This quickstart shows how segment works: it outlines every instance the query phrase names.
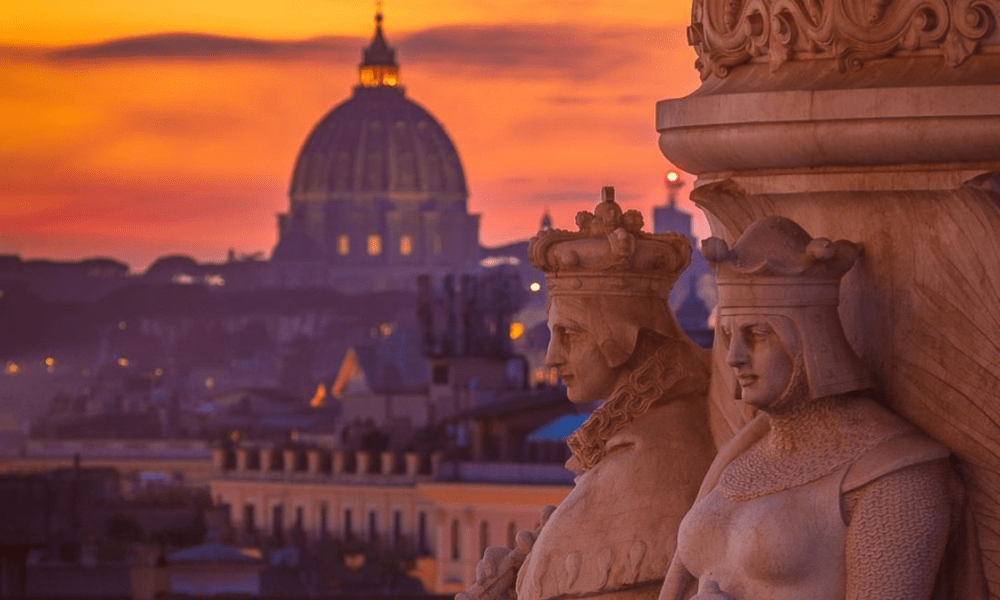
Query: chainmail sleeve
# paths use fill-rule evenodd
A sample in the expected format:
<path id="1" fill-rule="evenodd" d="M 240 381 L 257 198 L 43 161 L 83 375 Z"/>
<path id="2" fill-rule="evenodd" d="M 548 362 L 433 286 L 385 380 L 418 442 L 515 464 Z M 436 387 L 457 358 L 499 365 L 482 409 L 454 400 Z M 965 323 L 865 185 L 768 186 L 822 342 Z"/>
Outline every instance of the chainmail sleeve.
<path id="1" fill-rule="evenodd" d="M 844 495 L 847 522 L 848 526 L 845 555 L 847 572 L 846 600 L 926 600 L 931 597 L 949 533 L 953 505 L 949 485 L 950 470 L 946 460 L 937 460 L 932 462 L 914 465 L 885 475 Z"/>

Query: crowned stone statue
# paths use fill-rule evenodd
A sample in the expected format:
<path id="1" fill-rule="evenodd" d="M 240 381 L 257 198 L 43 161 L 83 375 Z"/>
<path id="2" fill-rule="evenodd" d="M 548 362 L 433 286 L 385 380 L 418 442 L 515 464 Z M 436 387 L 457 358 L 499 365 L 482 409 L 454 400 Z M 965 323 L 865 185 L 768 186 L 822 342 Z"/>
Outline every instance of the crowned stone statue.
<path id="1" fill-rule="evenodd" d="M 543 512 L 543 525 L 535 532 L 521 532 L 516 549 L 489 548 L 478 568 L 476 584 L 457 598 L 546 600 L 571 596 L 625 600 L 655 599 L 674 552 L 677 527 L 690 506 L 715 450 L 709 429 L 706 402 L 710 371 L 708 353 L 691 342 L 681 330 L 667 302 L 671 288 L 690 260 L 691 248 L 685 236 L 673 233 L 655 234 L 642 232 L 642 215 L 633 209 L 624 213 L 613 198 L 613 188 L 605 188 L 602 200 L 593 213 L 582 212 L 577 215 L 578 232 L 555 230 L 542 231 L 529 242 L 529 260 L 545 273 L 549 296 L 548 321 L 551 337 L 545 363 L 558 370 L 571 401 L 581 404 L 604 401 L 567 441 L 573 454 L 566 466 L 576 473 L 575 487 L 557 508 Z"/>
<path id="2" fill-rule="evenodd" d="M 874 400 L 871 382 L 843 333 L 838 313 L 841 277 L 855 264 L 862 247 L 846 240 L 814 239 L 790 219 L 778 216 L 762 218 L 749 226 L 731 249 L 719 238 L 706 239 L 702 249 L 718 275 L 718 338 L 738 383 L 738 401 L 760 412 L 721 449 L 704 481 L 698 498 L 680 525 L 676 553 L 660 598 L 666 600 L 724 600 L 866 600 L 894 598 L 920 600 L 943 597 L 949 578 L 938 574 L 962 513 L 962 489 L 949 461 L 949 450 Z"/>

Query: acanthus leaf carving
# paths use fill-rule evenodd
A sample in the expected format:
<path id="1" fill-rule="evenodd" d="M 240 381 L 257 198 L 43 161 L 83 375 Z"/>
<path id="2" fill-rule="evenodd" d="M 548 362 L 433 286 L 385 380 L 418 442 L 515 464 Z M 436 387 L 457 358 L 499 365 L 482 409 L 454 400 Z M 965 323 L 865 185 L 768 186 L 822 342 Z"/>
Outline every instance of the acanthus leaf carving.
<path id="1" fill-rule="evenodd" d="M 692 12 L 692 23 L 688 30 L 688 41 L 698 54 L 696 65 L 703 80 L 711 76 L 726 77 L 732 69 L 760 57 L 770 62 L 772 72 L 788 61 L 820 58 L 834 58 L 842 70 L 858 70 L 869 60 L 889 57 L 900 51 L 938 51 L 950 66 L 957 67 L 980 50 L 984 40 L 995 32 L 1000 15 L 1000 4 L 990 0 L 694 0 Z"/>

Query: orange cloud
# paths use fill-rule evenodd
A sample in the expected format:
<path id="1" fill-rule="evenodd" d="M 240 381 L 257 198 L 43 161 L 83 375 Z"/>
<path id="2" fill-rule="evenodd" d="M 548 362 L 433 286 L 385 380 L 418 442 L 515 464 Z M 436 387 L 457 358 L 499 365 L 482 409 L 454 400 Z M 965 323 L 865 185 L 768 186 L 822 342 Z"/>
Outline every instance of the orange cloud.
<path id="1" fill-rule="evenodd" d="M 242 251 L 269 251 L 275 241 L 275 214 L 287 206 L 286 190 L 296 155 L 313 125 L 334 105 L 350 96 L 363 38 L 331 37 L 301 41 L 237 39 L 199 34 L 162 36 L 29 52 L 10 50 L 0 72 L 0 217 L 4 222 L 0 251 L 70 258 L 101 254 L 120 257 L 139 269 L 162 252 L 184 252 L 203 259 L 221 259 L 230 246 Z M 559 227 L 570 227 L 575 213 L 596 199 L 601 185 L 614 184 L 630 206 L 646 211 L 663 201 L 662 174 L 670 167 L 658 151 L 654 126 L 654 101 L 690 92 L 699 82 L 680 26 L 546 23 L 472 23 L 387 34 L 396 47 L 408 96 L 429 109 L 450 132 L 463 159 L 470 188 L 470 210 L 482 213 L 482 242 L 494 245 L 532 235 L 546 207 Z M 609 4 L 601 2 L 561 2 L 563 9 L 575 4 L 599 15 Z"/>

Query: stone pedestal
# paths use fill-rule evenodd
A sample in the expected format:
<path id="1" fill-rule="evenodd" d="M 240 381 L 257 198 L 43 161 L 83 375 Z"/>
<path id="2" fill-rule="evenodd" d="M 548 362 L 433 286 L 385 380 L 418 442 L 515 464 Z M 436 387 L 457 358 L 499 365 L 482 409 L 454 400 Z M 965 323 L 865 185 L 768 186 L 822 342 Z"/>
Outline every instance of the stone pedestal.
<path id="1" fill-rule="evenodd" d="M 673 164 L 698 176 L 692 199 L 707 213 L 714 235 L 733 243 L 749 224 L 766 215 L 785 215 L 816 236 L 859 241 L 865 248 L 861 262 L 843 281 L 840 312 L 849 341 L 875 376 L 887 405 L 947 446 L 960 458 L 983 563 L 971 559 L 965 578 L 982 581 L 974 571 L 984 566 L 991 598 L 1000 598 L 1000 503 L 1000 345 L 1000 144 L 1000 42 L 997 25 L 999 5 L 961 1 L 867 3 L 851 0 L 807 4 L 815 15 L 787 3 L 696 0 L 689 37 L 697 52 L 704 85 L 688 97 L 661 101 L 656 108 L 661 151 Z M 713 375 L 713 431 L 721 442 L 747 419 L 732 402 L 737 385 L 717 350 Z"/>

